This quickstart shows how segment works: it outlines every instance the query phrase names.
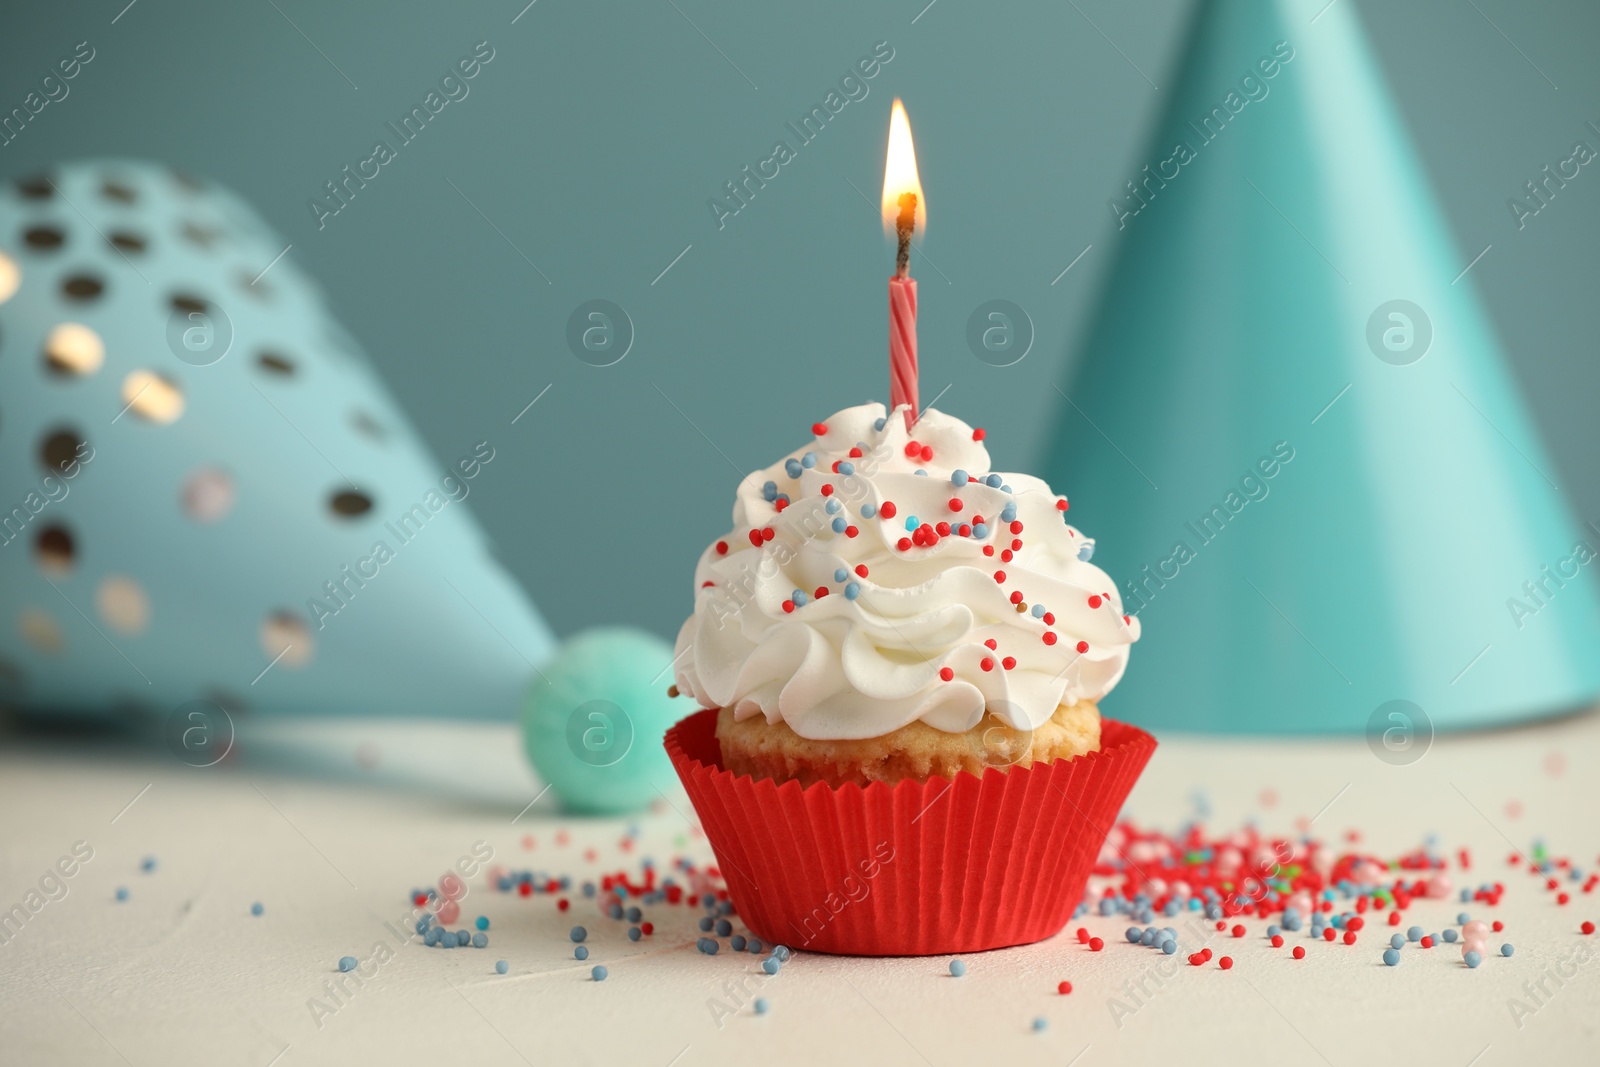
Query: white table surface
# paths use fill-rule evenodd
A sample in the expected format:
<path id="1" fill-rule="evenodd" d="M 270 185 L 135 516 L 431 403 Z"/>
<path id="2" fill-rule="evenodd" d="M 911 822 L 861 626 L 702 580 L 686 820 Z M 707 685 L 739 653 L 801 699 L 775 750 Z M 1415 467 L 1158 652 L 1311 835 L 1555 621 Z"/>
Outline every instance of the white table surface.
<path id="1" fill-rule="evenodd" d="M 1363 742 L 1166 738 L 1128 804 L 1127 815 L 1172 830 L 1193 814 L 1195 789 L 1207 794 L 1214 829 L 1256 817 L 1267 831 L 1286 831 L 1326 807 L 1314 830 L 1325 839 L 1359 828 L 1365 848 L 1391 856 L 1437 833 L 1441 849 L 1471 848 L 1473 881 L 1506 881 L 1502 905 L 1466 909 L 1504 922 L 1517 954 L 1466 970 L 1457 948 L 1406 949 L 1397 969 L 1379 962 L 1390 929 L 1369 927 L 1356 947 L 1310 943 L 1306 961 L 1269 947 L 1256 920 L 1247 939 L 1212 942 L 1238 961 L 1233 971 L 1183 966 L 1129 1016 L 1115 1018 L 1113 999 L 1134 1006 L 1123 987 L 1165 957 L 1122 940 L 1127 919 L 1088 917 L 1080 923 L 1107 940 L 1106 952 L 1091 953 L 1067 933 L 1041 945 L 967 956 L 965 978 L 949 978 L 946 959 L 847 959 L 800 953 L 773 979 L 749 956 L 695 951 L 697 910 L 653 906 L 656 934 L 637 945 L 578 896 L 565 916 L 550 897 L 510 898 L 475 881 L 463 913 L 491 918 L 489 948 L 444 950 L 408 943 L 319 1027 L 310 1007 L 346 953 L 365 958 L 407 911 L 407 892 L 432 881 L 479 839 L 494 847 L 496 862 L 586 878 L 629 861 L 618 845 L 630 820 L 563 818 L 548 795 L 512 822 L 539 790 L 509 727 L 364 724 L 307 727 L 321 766 L 292 773 L 281 729 L 244 741 L 238 763 L 192 770 L 162 752 L 111 746 L 92 737 L 12 736 L 0 739 L 0 909 L 9 909 L 80 839 L 95 855 L 0 951 L 0 1064 L 573 1064 L 675 1065 L 843 1061 L 880 1064 L 1245 1062 L 1491 1065 L 1595 1062 L 1600 1048 L 1600 940 L 1577 933 L 1583 918 L 1600 922 L 1600 892 L 1563 907 L 1505 858 L 1539 838 L 1586 869 L 1600 864 L 1600 714 L 1439 740 L 1418 764 L 1394 768 L 1375 759 Z M 672 805 L 638 816 L 639 854 L 669 861 L 679 838 L 703 862 L 711 853 Z M 1508 1004 L 1583 941 L 1591 958 L 1517 1025 Z M 1406 922 L 1442 930 L 1463 907 L 1454 900 L 1414 904 Z M 591 961 L 574 962 L 565 932 L 577 921 L 590 927 Z M 712 1002 L 734 1003 L 728 985 L 751 989 L 738 1013 L 717 1019 Z M 760 1018 L 748 1005 L 756 991 L 772 1004 Z M 588 979 L 594 962 L 610 968 L 606 983 Z"/>

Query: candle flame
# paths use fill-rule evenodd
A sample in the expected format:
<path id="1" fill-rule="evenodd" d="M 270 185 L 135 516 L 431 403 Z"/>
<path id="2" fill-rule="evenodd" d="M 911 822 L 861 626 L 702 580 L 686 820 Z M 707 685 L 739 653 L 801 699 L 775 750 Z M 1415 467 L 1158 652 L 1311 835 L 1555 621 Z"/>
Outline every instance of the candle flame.
<path id="1" fill-rule="evenodd" d="M 900 210 L 899 196 L 908 192 L 916 195 L 915 225 L 918 233 L 926 233 L 926 204 L 919 178 L 911 130 L 902 102 L 897 97 L 893 102 L 881 205 L 883 222 L 887 232 L 893 235 Z"/>

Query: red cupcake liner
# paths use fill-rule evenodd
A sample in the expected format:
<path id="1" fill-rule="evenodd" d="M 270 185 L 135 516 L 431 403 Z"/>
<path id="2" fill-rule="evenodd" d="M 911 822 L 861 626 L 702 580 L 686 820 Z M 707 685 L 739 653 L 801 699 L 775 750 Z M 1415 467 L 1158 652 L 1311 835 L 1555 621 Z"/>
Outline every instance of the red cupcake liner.
<path id="1" fill-rule="evenodd" d="M 1157 745 L 1153 737 L 1134 727 L 1104 718 L 1100 751 L 1069 759 L 920 782 L 801 786 L 737 775 L 722 767 L 714 709 L 692 714 L 666 732 L 665 747 L 701 820 L 738 913 L 751 931 L 764 940 L 808 951 L 862 956 L 925 955 L 977 951 L 1035 942 L 1057 934 L 1067 923 L 1124 801 Z"/>

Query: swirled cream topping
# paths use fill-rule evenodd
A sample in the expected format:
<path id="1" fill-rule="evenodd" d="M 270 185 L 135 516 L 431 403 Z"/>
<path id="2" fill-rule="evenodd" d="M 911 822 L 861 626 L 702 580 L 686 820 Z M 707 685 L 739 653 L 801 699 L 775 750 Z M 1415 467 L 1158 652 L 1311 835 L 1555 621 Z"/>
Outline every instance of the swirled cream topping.
<path id="1" fill-rule="evenodd" d="M 738 489 L 731 532 L 705 550 L 695 570 L 696 607 L 677 638 L 676 684 L 705 707 L 729 707 L 740 721 L 758 713 L 812 740 L 880 737 L 916 720 L 949 733 L 969 730 L 989 711 L 1015 729 L 1036 729 L 1061 706 L 1104 696 L 1122 676 L 1140 622 L 1125 616 L 1112 579 L 1090 562 L 1094 543 L 1064 521 L 1068 502 L 1034 476 L 991 472 L 983 431 L 929 408 L 908 431 L 903 413 L 872 404 L 847 409 L 814 426 L 815 441 L 774 465 L 745 477 Z"/>

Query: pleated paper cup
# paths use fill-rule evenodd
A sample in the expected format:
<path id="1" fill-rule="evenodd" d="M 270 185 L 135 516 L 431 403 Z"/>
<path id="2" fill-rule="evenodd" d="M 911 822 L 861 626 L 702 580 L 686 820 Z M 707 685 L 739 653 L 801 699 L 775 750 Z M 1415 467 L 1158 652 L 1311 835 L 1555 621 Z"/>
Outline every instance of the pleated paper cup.
<path id="1" fill-rule="evenodd" d="M 924 955 L 977 951 L 1036 942 L 1058 933 L 1071 918 L 1099 852 L 1129 792 L 1157 745 L 1153 737 L 1134 727 L 1104 718 L 1101 750 L 1069 759 L 919 782 L 802 786 L 734 774 L 722 767 L 714 708 L 688 716 L 667 732 L 664 744 L 696 810 L 738 912 L 751 931 L 764 940 L 808 951 L 865 956 Z"/>

